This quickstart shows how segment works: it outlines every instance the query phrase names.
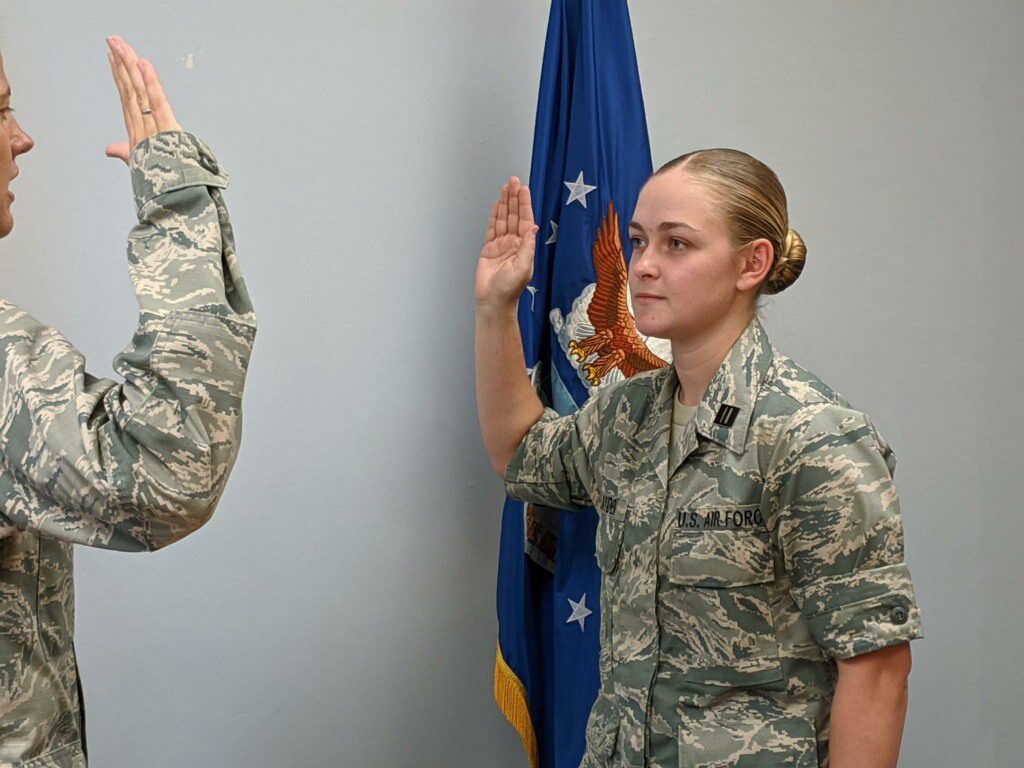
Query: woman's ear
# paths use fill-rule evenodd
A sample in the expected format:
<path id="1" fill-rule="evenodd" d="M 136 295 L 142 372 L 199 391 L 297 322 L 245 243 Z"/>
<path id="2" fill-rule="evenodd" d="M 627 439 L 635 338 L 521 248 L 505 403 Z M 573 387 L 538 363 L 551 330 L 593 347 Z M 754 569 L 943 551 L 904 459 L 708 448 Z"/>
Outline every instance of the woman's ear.
<path id="1" fill-rule="evenodd" d="M 766 278 L 774 263 L 774 250 L 770 241 L 765 238 L 758 238 L 747 245 L 739 252 L 744 255 L 739 278 L 735 287 L 740 290 L 748 290 L 757 286 Z"/>

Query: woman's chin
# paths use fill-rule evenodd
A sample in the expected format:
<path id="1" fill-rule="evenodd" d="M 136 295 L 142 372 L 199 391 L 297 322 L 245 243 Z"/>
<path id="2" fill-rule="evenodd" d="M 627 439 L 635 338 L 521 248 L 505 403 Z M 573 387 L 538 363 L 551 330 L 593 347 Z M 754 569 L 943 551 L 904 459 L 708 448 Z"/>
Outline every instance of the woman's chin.
<path id="1" fill-rule="evenodd" d="M 641 319 L 636 319 L 635 324 L 638 332 L 642 335 L 646 337 L 664 338 L 664 329 L 657 323 L 646 322 Z"/>

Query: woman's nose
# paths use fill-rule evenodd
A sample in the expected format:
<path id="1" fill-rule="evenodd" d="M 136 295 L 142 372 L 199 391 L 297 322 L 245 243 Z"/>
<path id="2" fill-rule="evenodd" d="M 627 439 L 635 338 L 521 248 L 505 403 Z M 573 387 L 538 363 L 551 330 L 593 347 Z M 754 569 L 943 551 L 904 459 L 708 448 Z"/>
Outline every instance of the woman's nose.
<path id="1" fill-rule="evenodd" d="M 634 250 L 630 264 L 631 268 L 637 276 L 652 276 L 651 262 L 651 258 L 645 258 L 646 251 L 638 252 Z"/>
<path id="2" fill-rule="evenodd" d="M 14 139 L 12 149 L 15 156 L 23 154 L 31 150 L 34 146 L 34 140 L 24 131 L 18 125 L 18 132 Z"/>

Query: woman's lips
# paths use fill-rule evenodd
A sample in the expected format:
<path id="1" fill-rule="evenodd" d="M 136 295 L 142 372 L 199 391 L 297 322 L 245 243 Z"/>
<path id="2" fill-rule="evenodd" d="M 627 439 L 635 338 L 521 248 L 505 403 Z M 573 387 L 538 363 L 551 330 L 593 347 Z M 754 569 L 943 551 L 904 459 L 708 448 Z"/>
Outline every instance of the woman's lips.
<path id="1" fill-rule="evenodd" d="M 661 300 L 664 298 L 662 297 L 651 294 L 645 293 L 641 293 L 636 295 L 633 300 L 643 303 L 651 303 L 655 301 Z"/>

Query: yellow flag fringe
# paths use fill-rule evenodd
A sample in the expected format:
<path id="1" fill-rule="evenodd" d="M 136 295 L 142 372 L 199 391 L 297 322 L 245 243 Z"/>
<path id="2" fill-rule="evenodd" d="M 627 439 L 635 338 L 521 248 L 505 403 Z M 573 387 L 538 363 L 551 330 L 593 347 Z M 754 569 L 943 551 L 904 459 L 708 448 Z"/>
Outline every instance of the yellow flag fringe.
<path id="1" fill-rule="evenodd" d="M 530 716 L 526 690 L 524 685 L 503 658 L 499 644 L 496 651 L 494 682 L 494 697 L 501 711 L 520 736 L 524 749 L 528 756 L 530 768 L 539 768 L 539 754 L 536 736 Z"/>

